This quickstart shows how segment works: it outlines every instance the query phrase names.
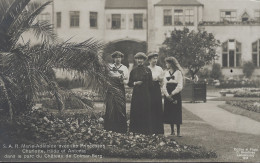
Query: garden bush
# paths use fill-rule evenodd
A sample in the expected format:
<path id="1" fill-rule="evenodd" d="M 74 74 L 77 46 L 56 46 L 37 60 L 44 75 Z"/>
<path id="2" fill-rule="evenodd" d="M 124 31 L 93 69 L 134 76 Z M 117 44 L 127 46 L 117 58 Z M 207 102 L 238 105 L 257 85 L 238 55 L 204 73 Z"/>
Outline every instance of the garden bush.
<path id="1" fill-rule="evenodd" d="M 217 157 L 216 153 L 212 151 L 207 151 L 200 147 L 183 145 L 179 145 L 174 139 L 170 139 L 160 135 L 151 135 L 147 136 L 140 134 L 133 135 L 133 133 L 122 134 L 104 130 L 103 127 L 103 122 L 102 113 L 84 112 L 86 113 L 72 113 L 54 114 L 40 109 L 36 109 L 16 117 L 14 122 L 12 125 L 8 123 L 2 118 L 0 120 L 1 121 L 0 126 L 0 136 L 5 143 L 23 143 L 38 144 L 43 143 L 56 145 L 65 144 L 84 144 L 86 145 L 97 144 L 105 146 L 105 148 L 94 148 L 86 149 L 86 154 L 96 154 L 108 157 L 135 158 L 169 158 L 173 159 L 182 158 L 188 159 L 189 158 L 208 158 Z"/>
<path id="2" fill-rule="evenodd" d="M 222 95 L 229 94 L 234 94 L 234 97 L 260 97 L 260 88 L 234 88 L 232 89 L 224 89 L 220 91 L 220 94 L 224 94 Z"/>
<path id="3" fill-rule="evenodd" d="M 58 78 L 57 81 L 58 85 L 63 88 L 69 89 L 78 88 L 82 87 L 83 85 L 82 81 L 78 79 L 71 79 L 67 78 L 63 79 L 62 78 Z"/>
<path id="4" fill-rule="evenodd" d="M 253 63 L 251 62 L 247 62 L 243 64 L 243 72 L 246 77 L 249 78 L 251 77 L 255 69 L 255 67 Z"/>
<path id="5" fill-rule="evenodd" d="M 220 85 L 216 86 L 218 88 L 234 88 L 249 87 L 256 87 L 256 85 L 254 81 L 248 80 L 237 80 L 233 79 L 231 80 L 222 80 L 220 81 Z"/>
<path id="6" fill-rule="evenodd" d="M 260 101 L 258 100 L 259 101 L 255 100 L 243 100 L 241 101 L 226 101 L 226 103 L 231 105 L 234 106 L 240 107 L 240 108 L 255 112 L 260 113 Z"/>
<path id="7" fill-rule="evenodd" d="M 218 80 L 222 79 L 223 75 L 222 76 L 221 65 L 217 63 L 214 63 L 212 66 L 212 71 L 211 69 L 210 77 L 216 80 Z"/>

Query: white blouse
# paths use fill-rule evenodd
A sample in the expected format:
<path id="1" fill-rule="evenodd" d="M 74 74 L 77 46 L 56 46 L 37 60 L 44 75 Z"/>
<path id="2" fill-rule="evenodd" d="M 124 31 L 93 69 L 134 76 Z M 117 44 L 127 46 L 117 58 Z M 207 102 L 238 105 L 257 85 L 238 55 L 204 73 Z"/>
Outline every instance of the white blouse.
<path id="1" fill-rule="evenodd" d="M 169 79 L 171 76 L 169 71 L 165 71 L 164 76 L 164 80 L 162 90 L 165 96 L 168 96 L 169 95 L 166 87 L 167 83 L 177 83 L 177 84 L 176 88 L 172 91 L 170 95 L 174 95 L 180 92 L 183 88 L 183 78 L 182 74 L 180 70 L 176 70 L 172 76 L 175 76 L 173 77 L 174 79 L 171 78 L 170 80 L 167 80 L 167 76 Z"/>
<path id="2" fill-rule="evenodd" d="M 153 81 L 159 81 L 162 86 L 163 83 L 164 73 L 162 68 L 160 66 L 156 66 L 154 67 L 148 66 L 148 68 L 150 68 L 152 72 L 152 75 Z"/>
<path id="3" fill-rule="evenodd" d="M 121 77 L 122 75 L 124 82 L 124 84 L 128 83 L 129 73 L 128 68 L 122 64 L 121 64 L 118 66 L 117 66 L 114 64 L 110 64 L 109 67 L 110 65 L 110 70 L 111 76 L 116 77 Z"/>

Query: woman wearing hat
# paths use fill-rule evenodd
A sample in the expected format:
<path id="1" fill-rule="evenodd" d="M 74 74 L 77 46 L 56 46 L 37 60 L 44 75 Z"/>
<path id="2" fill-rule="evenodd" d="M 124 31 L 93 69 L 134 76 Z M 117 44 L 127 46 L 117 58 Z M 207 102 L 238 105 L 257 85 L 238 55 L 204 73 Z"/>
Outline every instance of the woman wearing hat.
<path id="1" fill-rule="evenodd" d="M 164 101 L 164 123 L 172 125 L 171 126 L 171 135 L 175 135 L 174 130 L 174 124 L 178 125 L 177 126 L 177 136 L 180 136 L 180 124 L 182 124 L 182 108 L 181 91 L 183 87 L 183 83 L 184 81 L 182 69 L 176 58 L 172 57 L 167 57 L 165 60 L 168 71 L 165 72 L 164 83 L 163 88 L 163 92 L 165 96 Z"/>
<path id="2" fill-rule="evenodd" d="M 150 53 L 148 56 L 148 60 L 150 64 L 148 67 L 149 68 L 150 68 L 152 72 L 153 84 L 153 85 L 150 91 L 151 101 L 151 111 L 152 125 L 152 129 L 154 134 L 164 134 L 163 117 L 162 102 L 161 87 L 163 84 L 163 79 L 164 75 L 163 70 L 161 67 L 156 65 L 158 60 L 158 53 Z"/>
<path id="3" fill-rule="evenodd" d="M 130 74 L 128 86 L 133 87 L 133 91 L 131 103 L 130 118 L 130 126 L 129 131 L 135 133 L 147 134 L 151 134 L 152 133 L 151 120 L 151 101 L 150 92 L 152 84 L 152 73 L 150 69 L 146 66 L 144 66 L 144 62 L 147 58 L 147 57 L 144 53 L 140 52 L 134 56 L 135 60 L 137 63 L 137 67 L 133 68 L 133 69 Z"/>
<path id="4" fill-rule="evenodd" d="M 125 93 L 125 89 L 124 84 L 127 84 L 128 80 L 128 68 L 125 66 L 121 64 L 122 59 L 125 55 L 118 51 L 116 51 L 111 55 L 114 61 L 114 64 L 110 65 L 110 71 L 113 83 L 113 88 L 110 89 L 112 90 L 108 90 L 106 106 L 106 111 L 104 121 L 104 128 L 105 130 L 117 132 L 122 133 L 126 133 L 127 131 L 127 123 L 126 112 Z M 114 99 L 115 96 L 112 89 L 117 89 L 117 88 L 121 90 L 122 95 L 124 103 L 117 103 Z"/>

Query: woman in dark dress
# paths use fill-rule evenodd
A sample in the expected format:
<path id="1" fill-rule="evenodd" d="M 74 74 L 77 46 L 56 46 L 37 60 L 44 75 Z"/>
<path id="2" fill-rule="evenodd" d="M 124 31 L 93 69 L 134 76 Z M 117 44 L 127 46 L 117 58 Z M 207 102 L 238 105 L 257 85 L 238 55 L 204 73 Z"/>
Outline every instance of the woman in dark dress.
<path id="1" fill-rule="evenodd" d="M 161 67 L 156 65 L 158 60 L 158 53 L 150 53 L 148 56 L 148 60 L 150 64 L 148 67 L 149 68 L 150 68 L 152 72 L 153 84 L 152 88 L 151 89 L 151 109 L 152 127 L 152 132 L 155 134 L 164 134 L 163 118 L 162 99 L 161 87 L 163 83 L 163 79 L 164 75 L 163 70 Z"/>
<path id="2" fill-rule="evenodd" d="M 110 69 L 111 69 L 110 73 L 113 83 L 113 88 L 110 88 L 107 93 L 106 110 L 104 121 L 104 128 L 105 130 L 117 132 L 122 133 L 126 133 L 127 131 L 127 125 L 126 110 L 125 93 L 125 89 L 124 84 L 127 84 L 128 80 L 128 68 L 120 63 L 124 55 L 120 52 L 117 51 L 112 54 L 113 61 L 114 59 L 114 64 L 110 65 Z M 118 87 L 121 91 L 121 96 L 123 99 L 123 103 L 116 103 L 115 97 L 117 96 L 112 93 L 115 92 L 111 89 L 117 89 Z"/>
<path id="3" fill-rule="evenodd" d="M 129 132 L 145 134 L 151 134 L 152 132 L 151 119 L 151 101 L 150 92 L 152 84 L 152 73 L 150 69 L 148 67 L 144 66 L 144 62 L 147 58 L 145 54 L 141 52 L 140 52 L 135 55 L 135 59 L 136 61 L 138 66 L 134 68 L 133 69 L 130 74 L 128 86 L 133 87 L 133 91 L 131 103 L 130 118 L 130 125 Z"/>
<path id="4" fill-rule="evenodd" d="M 178 125 L 177 126 L 177 136 L 180 136 L 180 126 L 182 123 L 182 108 L 181 91 L 183 87 L 183 81 L 184 83 L 182 69 L 180 65 L 177 60 L 173 57 L 169 57 L 165 59 L 167 69 L 169 70 L 165 72 L 163 91 L 163 92 L 165 96 L 164 99 L 164 123 L 172 125 L 171 126 L 171 135 L 175 135 L 174 130 L 174 124 Z"/>

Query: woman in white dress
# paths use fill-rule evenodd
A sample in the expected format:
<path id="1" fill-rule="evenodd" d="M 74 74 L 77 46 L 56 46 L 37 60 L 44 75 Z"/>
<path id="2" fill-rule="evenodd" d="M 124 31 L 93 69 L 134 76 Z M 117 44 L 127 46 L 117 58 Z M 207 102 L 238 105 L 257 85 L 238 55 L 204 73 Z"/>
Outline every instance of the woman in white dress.
<path id="1" fill-rule="evenodd" d="M 155 134 L 164 134 L 163 118 L 162 99 L 161 91 L 161 87 L 163 84 L 163 80 L 164 74 L 163 69 L 159 66 L 156 65 L 158 60 L 158 53 L 154 52 L 149 54 L 148 55 L 148 60 L 150 64 L 148 67 L 150 68 L 152 72 L 153 84 L 150 91 L 151 101 L 151 110 L 152 132 Z"/>

